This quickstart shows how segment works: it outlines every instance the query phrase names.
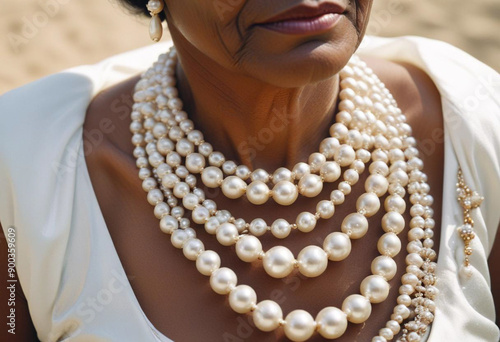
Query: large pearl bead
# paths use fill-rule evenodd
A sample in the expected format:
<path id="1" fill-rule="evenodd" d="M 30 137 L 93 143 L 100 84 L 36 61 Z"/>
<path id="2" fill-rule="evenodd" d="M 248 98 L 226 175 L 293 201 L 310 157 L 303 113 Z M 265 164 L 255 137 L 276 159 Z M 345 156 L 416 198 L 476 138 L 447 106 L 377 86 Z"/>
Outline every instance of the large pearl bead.
<path id="1" fill-rule="evenodd" d="M 347 316 L 344 312 L 339 309 L 335 307 L 326 307 L 317 314 L 316 320 L 318 327 L 318 332 L 325 338 L 330 339 L 334 339 L 338 338 L 344 334 L 347 328 L 348 323 L 347 320 Z"/>
<path id="2" fill-rule="evenodd" d="M 385 214 L 382 219 L 382 228 L 383 228 L 385 232 L 393 232 L 396 234 L 398 234 L 402 232 L 405 226 L 405 221 L 403 217 L 400 213 L 394 211 L 390 211 Z"/>
<path id="3" fill-rule="evenodd" d="M 303 310 L 295 310 L 286 315 L 285 322 L 284 331 L 286 335 L 290 340 L 295 341 L 305 341 L 311 337 L 314 333 L 316 324 L 313 318 L 307 311 Z"/>
<path id="4" fill-rule="evenodd" d="M 223 180 L 221 187 L 222 191 L 226 197 L 232 199 L 236 199 L 240 197 L 245 193 L 247 186 L 247 184 L 240 178 L 236 176 L 229 176 Z"/>
<path id="5" fill-rule="evenodd" d="M 303 176 L 300 180 L 298 184 L 299 190 L 302 195 L 306 197 L 314 197 L 320 194 L 323 188 L 323 183 L 319 175 L 313 174 L 308 174 Z"/>
<path id="6" fill-rule="evenodd" d="M 289 275 L 292 271 L 294 267 L 294 263 L 295 259 L 292 253 L 288 248 L 281 246 L 275 246 L 266 252 L 263 258 L 263 266 L 266 272 L 271 276 L 275 278 L 283 278 Z"/>
<path id="7" fill-rule="evenodd" d="M 365 216 L 364 216 L 359 213 L 352 213 L 345 217 L 341 225 L 341 230 L 346 234 L 352 239 L 358 239 L 362 237 L 367 233 L 368 229 L 368 222 Z"/>
<path id="8" fill-rule="evenodd" d="M 219 268 L 221 263 L 221 260 L 219 256 L 216 252 L 210 250 L 206 250 L 199 255 L 196 261 L 196 267 L 198 271 L 202 274 L 206 276 L 210 276 L 213 272 Z"/>
<path id="9" fill-rule="evenodd" d="M 348 166 L 355 160 L 355 152 L 353 148 L 351 146 L 347 145 L 342 145 L 335 151 L 334 158 L 335 160 L 339 165 L 343 167 Z"/>
<path id="10" fill-rule="evenodd" d="M 320 170 L 320 174 L 324 181 L 327 182 L 334 182 L 340 178 L 341 172 L 340 165 L 339 167 L 338 163 L 329 161 L 323 164 Z"/>
<path id="11" fill-rule="evenodd" d="M 328 262 L 328 257 L 325 251 L 321 248 L 317 246 L 306 246 L 298 255 L 297 260 L 300 273 L 308 277 L 316 277 L 322 274 L 326 270 Z"/>
<path id="12" fill-rule="evenodd" d="M 384 301 L 388 296 L 390 287 L 388 283 L 382 276 L 376 275 L 372 275 L 367 277 L 361 282 L 360 289 L 362 295 L 369 299 L 371 303 L 380 303 Z"/>
<path id="13" fill-rule="evenodd" d="M 279 181 L 273 188 L 273 197 L 276 203 L 287 206 L 294 203 L 298 196 L 298 190 L 296 186 L 292 183 L 288 181 Z"/>
<path id="14" fill-rule="evenodd" d="M 258 259 L 259 256 L 262 251 L 262 245 L 259 239 L 254 236 L 250 235 L 245 235 L 238 240 L 236 244 L 236 252 L 239 258 L 243 261 L 248 262 L 252 262 Z"/>
<path id="15" fill-rule="evenodd" d="M 206 207 L 202 206 L 197 206 L 192 212 L 192 216 L 193 222 L 197 223 L 198 224 L 203 224 L 207 222 L 210 217 L 210 213 Z"/>
<path id="16" fill-rule="evenodd" d="M 227 294 L 236 286 L 237 282 L 237 277 L 235 273 L 230 268 L 224 267 L 216 270 L 211 274 L 210 279 L 210 284 L 214 292 L 222 295 Z"/>
<path id="17" fill-rule="evenodd" d="M 262 331 L 267 332 L 274 330 L 279 326 L 281 321 L 283 317 L 282 309 L 276 302 L 269 300 L 264 300 L 257 304 L 255 309 L 253 312 L 253 320 L 255 325 L 258 329 Z"/>
<path id="18" fill-rule="evenodd" d="M 371 270 L 373 274 L 382 276 L 388 281 L 392 279 L 395 275 L 397 271 L 397 265 L 395 261 L 389 256 L 382 255 L 375 258 L 372 262 L 371 266 Z"/>
<path id="19" fill-rule="evenodd" d="M 256 180 L 258 181 L 254 181 L 248 185 L 247 190 L 247 198 L 250 203 L 257 205 L 263 204 L 267 202 L 269 198 L 269 195 L 270 191 L 268 187 L 264 182 L 260 181 Z"/>
<path id="20" fill-rule="evenodd" d="M 340 261 L 345 259 L 350 254 L 351 250 L 351 242 L 349 237 L 346 233 L 335 232 L 328 235 L 325 239 L 323 244 L 323 248 L 327 254 L 329 259 L 333 261 Z"/>
<path id="21" fill-rule="evenodd" d="M 205 165 L 205 159 L 201 154 L 197 153 L 190 153 L 186 158 L 186 162 L 185 160 L 186 167 L 190 172 L 195 173 L 200 173 L 203 169 Z"/>
<path id="22" fill-rule="evenodd" d="M 397 235 L 393 233 L 386 233 L 379 238 L 377 245 L 378 250 L 382 255 L 386 255 L 390 257 L 394 257 L 395 256 L 400 252 L 401 248 L 401 241 Z"/>
<path id="23" fill-rule="evenodd" d="M 191 239 L 186 242 L 183 247 L 183 253 L 186 258 L 193 261 L 197 259 L 198 255 L 200 255 L 204 250 L 204 245 L 202 241 L 198 239 L 194 238 L 196 239 Z"/>
<path id="24" fill-rule="evenodd" d="M 376 194 L 372 193 L 363 193 L 358 199 L 356 203 L 356 207 L 358 211 L 363 212 L 363 213 L 366 217 L 370 217 L 377 213 L 380 207 L 380 201 Z"/>
<path id="25" fill-rule="evenodd" d="M 201 177 L 203 184 L 210 188 L 216 188 L 222 183 L 223 175 L 222 171 L 218 168 L 213 166 L 209 166 L 202 171 Z"/>
<path id="26" fill-rule="evenodd" d="M 229 296 L 229 303 L 232 309 L 236 312 L 242 314 L 249 312 L 256 303 L 257 299 L 257 296 L 255 292 L 250 286 L 246 285 L 239 285 L 232 290 Z"/>
<path id="27" fill-rule="evenodd" d="M 372 309 L 370 301 L 365 297 L 361 295 L 355 294 L 347 297 L 343 302 L 342 307 L 342 311 L 345 312 L 349 321 L 356 324 L 364 323 L 369 317 Z"/>
<path id="28" fill-rule="evenodd" d="M 177 228 L 178 230 L 179 221 L 173 217 L 169 215 L 163 217 L 160 221 L 160 227 L 161 231 L 167 234 L 172 234 Z"/>
<path id="29" fill-rule="evenodd" d="M 387 178 L 381 175 L 377 174 L 372 174 L 366 179 L 365 184 L 365 190 L 368 192 L 374 193 L 379 197 L 383 196 L 387 191 L 388 189 L 388 182 Z"/>
<path id="30" fill-rule="evenodd" d="M 236 241 L 239 234 L 238 230 L 234 224 L 229 223 L 225 222 L 227 223 L 223 223 L 217 230 L 216 233 L 216 237 L 219 243 L 225 246 L 229 246 L 233 245 Z"/>

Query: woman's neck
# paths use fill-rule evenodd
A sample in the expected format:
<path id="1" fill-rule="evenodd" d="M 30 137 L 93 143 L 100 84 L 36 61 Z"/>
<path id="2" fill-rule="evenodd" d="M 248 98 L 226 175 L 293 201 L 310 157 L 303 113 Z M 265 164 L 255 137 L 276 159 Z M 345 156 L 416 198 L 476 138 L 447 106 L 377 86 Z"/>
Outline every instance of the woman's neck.
<path id="1" fill-rule="evenodd" d="M 241 74 L 232 73 L 198 51 L 177 47 L 180 62 L 177 71 L 178 85 L 180 96 L 184 103 L 184 107 L 197 128 L 203 132 L 206 140 L 213 144 L 214 149 L 223 152 L 227 159 L 231 159 L 246 165 L 252 169 L 263 168 L 271 170 L 283 166 L 291 167 L 299 161 L 306 161 L 309 154 L 317 150 L 320 142 L 327 136 L 330 124 L 334 121 L 339 85 L 338 76 L 313 84 L 298 88 L 279 88 Z"/>

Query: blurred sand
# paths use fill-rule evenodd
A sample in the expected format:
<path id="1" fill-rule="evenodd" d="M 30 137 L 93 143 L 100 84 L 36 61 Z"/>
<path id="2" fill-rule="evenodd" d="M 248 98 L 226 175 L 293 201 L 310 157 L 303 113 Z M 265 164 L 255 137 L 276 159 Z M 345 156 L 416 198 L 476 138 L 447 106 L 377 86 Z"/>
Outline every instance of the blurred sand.
<path id="1" fill-rule="evenodd" d="M 94 63 L 108 56 L 150 43 L 147 31 L 147 19 L 130 15 L 114 0 L 34 0 L 12 1 L 3 0 L 0 15 L 0 31 L 3 37 L 0 47 L 0 94 L 6 91 L 46 75 L 75 65 Z M 490 0 L 464 1 L 460 0 L 375 0 L 369 33 L 385 36 L 412 35 L 419 35 L 446 41 L 463 49 L 496 69 L 500 71 L 500 0 Z"/>

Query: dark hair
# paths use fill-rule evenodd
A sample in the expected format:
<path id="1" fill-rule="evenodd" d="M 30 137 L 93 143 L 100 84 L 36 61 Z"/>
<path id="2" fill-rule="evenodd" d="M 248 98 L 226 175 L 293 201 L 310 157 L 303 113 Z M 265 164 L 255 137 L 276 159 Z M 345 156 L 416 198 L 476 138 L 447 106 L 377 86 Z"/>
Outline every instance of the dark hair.
<path id="1" fill-rule="evenodd" d="M 146 6 L 148 2 L 148 0 L 117 0 L 120 2 L 133 13 L 135 14 L 139 14 L 144 15 L 148 17 L 150 16 Z M 163 12 L 160 14 L 160 18 L 165 21 L 165 16 Z"/>

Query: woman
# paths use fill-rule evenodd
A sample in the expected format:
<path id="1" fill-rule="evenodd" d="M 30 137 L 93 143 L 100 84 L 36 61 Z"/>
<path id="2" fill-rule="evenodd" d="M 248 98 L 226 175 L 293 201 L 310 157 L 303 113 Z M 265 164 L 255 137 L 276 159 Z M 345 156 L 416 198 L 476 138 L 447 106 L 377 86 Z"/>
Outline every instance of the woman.
<path id="1" fill-rule="evenodd" d="M 5 234 L 14 226 L 17 269 L 38 338 L 44 341 L 273 341 L 277 340 L 404 341 L 498 341 L 489 281 L 498 265 L 486 266 L 491 249 L 499 221 L 499 140 L 494 133 L 499 126 L 498 74 L 465 54 L 442 43 L 412 37 L 390 40 L 366 39 L 360 57 L 345 67 L 362 41 L 372 1 L 164 1 L 127 1 L 130 5 L 152 13 L 151 38 L 159 39 L 158 15 L 165 15 L 175 50 L 167 43 L 114 57 L 96 66 L 78 68 L 45 79 L 5 95 L 2 100 L 1 157 L 1 219 Z M 18 331 L 28 331 L 27 314 L 19 298 L 16 324 Z M 480 97 L 473 108 L 463 106 L 468 96 Z M 142 78 L 136 74 L 147 70 L 160 53 L 164 53 Z M 462 208 L 456 194 L 456 182 L 462 192 Z M 32 152 L 35 141 L 40 150 Z M 457 181 L 459 167 L 463 180 Z"/>

